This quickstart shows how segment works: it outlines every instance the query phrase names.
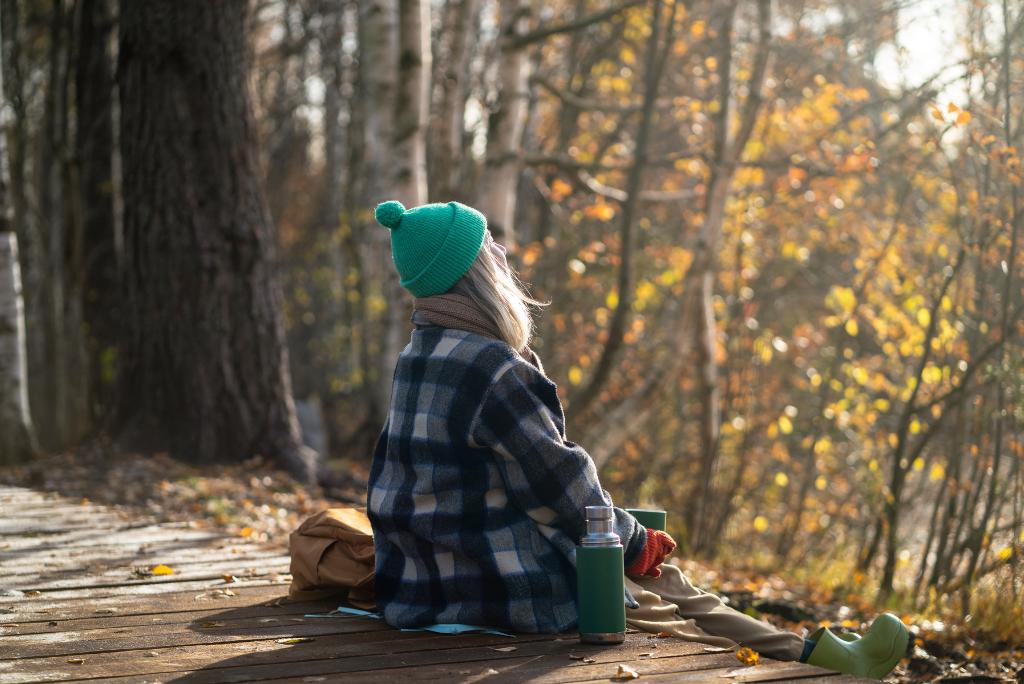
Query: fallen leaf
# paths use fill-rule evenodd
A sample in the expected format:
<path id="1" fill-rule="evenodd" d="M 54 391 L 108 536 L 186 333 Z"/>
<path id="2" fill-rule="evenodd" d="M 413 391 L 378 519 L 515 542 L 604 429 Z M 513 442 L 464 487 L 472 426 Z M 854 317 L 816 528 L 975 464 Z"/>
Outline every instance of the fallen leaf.
<path id="1" fill-rule="evenodd" d="M 672 637 L 675 635 L 674 634 L 668 631 L 661 631 L 654 635 L 654 638 L 665 638 Z"/>
<path id="2" fill-rule="evenodd" d="M 234 575 L 227 573 L 221 575 L 222 580 L 226 583 L 234 583 L 240 581 Z"/>
<path id="3" fill-rule="evenodd" d="M 42 592 L 37 590 L 31 590 L 25 592 L 25 596 L 28 597 L 38 597 L 42 595 Z"/>
<path id="4" fill-rule="evenodd" d="M 286 638 L 277 639 L 275 643 L 284 644 L 298 644 L 302 643 L 311 642 L 316 639 L 309 637 L 290 637 Z"/>
<path id="5" fill-rule="evenodd" d="M 753 666 L 758 664 L 760 656 L 757 652 L 744 646 L 736 651 L 736 656 L 739 661 L 745 665 L 749 666 Z"/>
<path id="6" fill-rule="evenodd" d="M 170 567 L 166 565 L 162 564 L 158 564 L 150 569 L 151 573 L 156 576 L 161 576 L 170 575 L 174 574 L 174 570 Z"/>
<path id="7" fill-rule="evenodd" d="M 640 678 L 640 674 L 627 665 L 619 664 L 616 674 L 610 679 L 617 681 L 622 681 Z"/>
<path id="8" fill-rule="evenodd" d="M 516 651 L 518 647 L 514 646 L 508 646 L 504 647 L 492 647 L 491 650 L 502 652 L 509 652 Z"/>
<path id="9" fill-rule="evenodd" d="M 250 527 L 245 527 L 240 530 L 239 535 L 244 538 L 248 538 L 253 534 L 254 530 Z"/>
<path id="10" fill-rule="evenodd" d="M 68 658 L 65 662 L 72 664 L 82 664 L 85 662 L 84 658 L 78 657 L 74 657 L 72 658 Z"/>

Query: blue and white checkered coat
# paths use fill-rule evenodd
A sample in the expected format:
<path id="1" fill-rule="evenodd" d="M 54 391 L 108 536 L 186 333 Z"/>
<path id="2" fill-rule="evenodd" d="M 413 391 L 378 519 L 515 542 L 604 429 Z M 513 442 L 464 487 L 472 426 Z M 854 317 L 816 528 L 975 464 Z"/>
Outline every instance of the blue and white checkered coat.
<path id="1" fill-rule="evenodd" d="M 558 633 L 576 626 L 575 546 L 585 532 L 585 505 L 613 505 L 609 494 L 600 487 L 594 462 L 585 449 L 565 439 L 563 411 L 553 382 L 506 344 L 495 339 L 460 330 L 428 325 L 413 331 L 411 341 L 398 358 L 388 420 L 377 443 L 369 481 L 368 513 L 373 529 L 376 558 L 375 595 L 387 623 L 398 628 L 442 623 L 460 623 L 501 627 L 520 632 Z M 615 508 L 616 529 L 624 544 L 626 566 L 641 552 L 647 532 L 629 513 Z"/>

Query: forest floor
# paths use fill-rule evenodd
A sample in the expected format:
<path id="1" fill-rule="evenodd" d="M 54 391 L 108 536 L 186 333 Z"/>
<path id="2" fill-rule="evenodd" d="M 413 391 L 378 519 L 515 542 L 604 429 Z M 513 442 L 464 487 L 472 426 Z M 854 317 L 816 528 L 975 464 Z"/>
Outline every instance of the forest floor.
<path id="1" fill-rule="evenodd" d="M 287 544 L 287 534 L 308 516 L 325 507 L 358 504 L 364 500 L 364 473 L 358 473 L 351 483 L 328 492 L 310 490 L 258 459 L 231 466 L 194 466 L 161 455 L 148 458 L 115 456 L 99 447 L 91 451 L 43 458 L 21 467 L 0 469 L 0 483 L 27 487 L 115 507 L 134 515 L 165 521 L 188 521 L 194 526 L 220 529 L 257 541 Z M 678 560 L 678 565 L 699 585 L 728 597 L 733 606 L 798 633 L 825 625 L 837 631 L 865 631 L 875 613 L 870 603 L 855 596 L 833 596 L 816 588 L 801 585 L 774 574 L 752 573 L 739 568 L 723 569 L 688 560 Z M 1024 682 L 1024 645 L 1011 646 L 992 642 L 966 628 L 948 626 L 927 616 L 901 615 L 914 634 L 913 652 L 886 681 L 896 682 Z"/>

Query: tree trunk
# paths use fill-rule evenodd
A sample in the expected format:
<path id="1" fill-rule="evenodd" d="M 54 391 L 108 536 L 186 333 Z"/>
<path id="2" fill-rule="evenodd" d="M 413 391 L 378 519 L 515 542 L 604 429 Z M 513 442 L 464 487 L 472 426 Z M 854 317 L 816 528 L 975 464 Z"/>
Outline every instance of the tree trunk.
<path id="1" fill-rule="evenodd" d="M 469 61 L 475 33 L 473 29 L 477 15 L 477 0 L 448 0 L 445 7 L 447 50 L 441 67 L 435 70 L 438 76 L 441 97 L 433 122 L 433 149 L 430 179 L 432 185 L 431 194 L 438 202 L 459 199 L 460 158 L 462 153 Z"/>
<path id="2" fill-rule="evenodd" d="M 308 482 L 315 476 L 314 457 L 301 448 L 288 371 L 279 293 L 271 277 L 275 240 L 261 185 L 254 124 L 247 84 L 246 1 L 164 3 L 152 0 L 122 0 L 120 6 L 121 143 L 124 168 L 125 244 L 123 371 L 120 382 L 118 436 L 124 446 L 147 451 L 164 450 L 197 462 L 238 461 L 261 454 Z"/>
<path id="3" fill-rule="evenodd" d="M 365 98 L 363 145 L 365 152 L 364 189 L 367 208 L 392 197 L 395 162 L 394 148 L 396 81 L 398 77 L 398 16 L 392 4 L 381 0 L 370 0 L 360 4 L 360 23 L 359 34 L 361 75 Z M 389 231 L 370 220 L 372 224 L 365 228 L 369 239 L 366 244 L 367 254 L 362 263 L 376 270 L 385 307 L 380 328 L 376 333 L 368 329 L 370 344 L 376 343 L 377 350 L 374 377 L 369 379 L 372 387 L 370 421 L 379 425 L 390 401 L 393 372 L 407 325 L 408 298 L 399 285 L 399 279 L 391 260 Z"/>
<path id="4" fill-rule="evenodd" d="M 64 9 L 63 0 L 54 0 L 51 7 L 47 75 L 39 152 L 36 166 L 45 240 L 45 279 L 40 296 L 43 300 L 45 335 L 44 351 L 45 367 L 45 413 L 36 415 L 42 420 L 40 434 L 47 449 L 58 449 L 68 440 L 70 425 L 68 386 L 68 339 L 65 315 L 65 198 L 62 168 L 64 157 L 66 109 L 65 70 Z"/>
<path id="5" fill-rule="evenodd" d="M 78 21 L 79 46 L 76 79 L 77 155 L 79 162 L 78 191 L 82 225 L 83 259 L 82 287 L 83 315 L 88 331 L 87 338 L 89 411 L 93 419 L 100 419 L 111 407 L 114 378 L 113 363 L 116 355 L 119 285 L 118 265 L 119 261 L 115 241 L 112 170 L 113 132 L 112 105 L 112 70 L 107 49 L 110 17 L 106 0 L 81 0 Z"/>
<path id="6" fill-rule="evenodd" d="M 6 121 L 0 120 L 0 465 L 6 465 L 25 460 L 38 450 L 32 424 L 28 394 L 24 310 L 21 294 L 21 284 L 16 235 L 12 232 L 13 226 L 6 139 Z M 0 66 L 0 83 L 5 70 Z M 0 65 L 7 54 L 1 54 Z"/>
<path id="7" fill-rule="evenodd" d="M 14 233 L 0 230 L 0 465 L 7 465 L 24 460 L 37 451 L 28 400 L 25 330 L 17 247 L 17 239 Z"/>
<path id="8" fill-rule="evenodd" d="M 488 134 L 484 167 L 478 186 L 478 206 L 487 218 L 490 231 L 510 249 L 517 243 L 514 222 L 518 181 L 521 169 L 520 146 L 526 119 L 530 65 L 525 48 L 515 43 L 516 38 L 524 33 L 529 11 L 528 0 L 500 0 L 501 28 L 499 37 L 500 51 L 498 66 L 498 94 L 488 120 Z"/>
<path id="9" fill-rule="evenodd" d="M 2 73 L 3 98 L 13 113 L 9 126 L 4 122 L 4 132 L 10 132 L 11 138 L 3 141 L 10 144 L 9 158 L 5 149 L 4 160 L 10 159 L 9 174 L 4 201 L 10 208 L 11 228 L 17 235 L 24 309 L 24 327 L 26 339 L 28 391 L 30 405 L 41 411 L 44 406 L 46 364 L 43 352 L 45 337 L 44 315 L 42 294 L 44 279 L 42 250 L 43 246 L 35 213 L 29 209 L 27 165 L 29 152 L 29 142 L 25 69 L 22 48 L 22 27 L 19 3 L 15 0 L 0 0 L 0 33 L 2 37 Z"/>
<path id="10" fill-rule="evenodd" d="M 429 91 L 429 79 L 431 63 L 430 36 L 430 0 L 399 0 L 399 38 L 400 48 L 398 81 L 399 87 L 395 103 L 395 136 L 394 147 L 395 197 L 408 207 L 427 203 L 426 146 L 425 141 L 428 119 Z"/>

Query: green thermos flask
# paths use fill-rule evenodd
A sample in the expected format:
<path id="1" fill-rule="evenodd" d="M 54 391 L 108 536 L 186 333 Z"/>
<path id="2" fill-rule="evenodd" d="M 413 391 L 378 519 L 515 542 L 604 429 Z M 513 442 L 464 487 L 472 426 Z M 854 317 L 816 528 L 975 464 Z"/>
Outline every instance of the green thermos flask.
<path id="1" fill-rule="evenodd" d="M 581 643 L 612 644 L 622 643 L 625 639 L 624 568 L 624 551 L 620 539 L 613 529 L 613 508 L 604 506 L 587 506 L 586 510 L 587 532 L 577 549 L 576 561 L 578 596 L 578 628 Z"/>

